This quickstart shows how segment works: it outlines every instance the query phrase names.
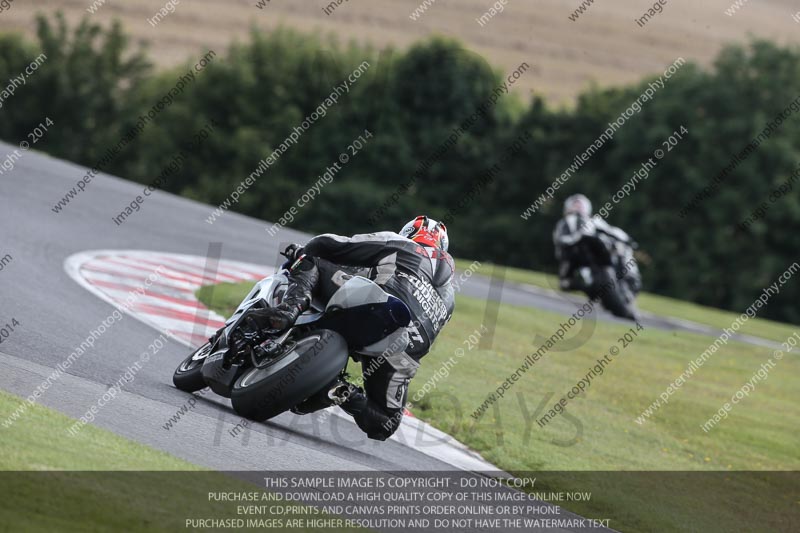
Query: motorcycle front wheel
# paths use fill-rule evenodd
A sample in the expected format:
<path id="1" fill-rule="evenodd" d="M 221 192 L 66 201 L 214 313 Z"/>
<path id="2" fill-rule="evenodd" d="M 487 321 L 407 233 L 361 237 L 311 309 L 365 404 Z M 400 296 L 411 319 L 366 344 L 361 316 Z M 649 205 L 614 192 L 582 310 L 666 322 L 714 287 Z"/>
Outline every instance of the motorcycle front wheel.
<path id="1" fill-rule="evenodd" d="M 201 390 L 207 386 L 202 374 L 202 367 L 205 359 L 211 351 L 211 344 L 207 342 L 196 350 L 184 360 L 181 363 L 175 371 L 173 377 L 173 382 L 178 389 L 187 392 L 195 392 Z"/>
<path id="2" fill-rule="evenodd" d="M 622 318 L 637 321 L 638 317 L 633 305 L 633 301 L 627 302 L 623 295 L 622 289 L 612 269 L 599 269 L 595 274 L 595 284 L 590 297 L 594 299 L 599 298 L 604 308 L 616 316 Z"/>

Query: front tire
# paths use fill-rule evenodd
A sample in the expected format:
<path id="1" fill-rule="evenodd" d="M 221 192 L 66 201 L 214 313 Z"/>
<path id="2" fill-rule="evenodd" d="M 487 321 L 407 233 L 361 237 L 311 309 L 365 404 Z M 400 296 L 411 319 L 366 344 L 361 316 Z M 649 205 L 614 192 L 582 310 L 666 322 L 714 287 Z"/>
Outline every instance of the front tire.
<path id="1" fill-rule="evenodd" d="M 181 363 L 175 371 L 173 378 L 174 385 L 180 390 L 191 393 L 201 390 L 207 386 L 202 374 L 202 367 L 205 359 L 211 351 L 211 344 L 207 342 L 196 350 L 183 361 Z"/>
<path id="2" fill-rule="evenodd" d="M 597 284 L 596 293 L 599 297 L 604 307 L 614 315 L 621 318 L 636 321 L 638 320 L 632 301 L 627 302 L 623 295 L 623 290 L 619 282 L 613 272 L 607 269 L 602 269 L 597 277 Z"/>
<path id="3" fill-rule="evenodd" d="M 250 368 L 235 383 L 231 392 L 232 406 L 237 413 L 251 420 L 264 421 L 292 408 L 318 392 L 336 378 L 348 362 L 348 350 L 346 342 L 342 336 L 330 330 L 316 330 L 298 340 L 288 351 L 264 368 Z"/>

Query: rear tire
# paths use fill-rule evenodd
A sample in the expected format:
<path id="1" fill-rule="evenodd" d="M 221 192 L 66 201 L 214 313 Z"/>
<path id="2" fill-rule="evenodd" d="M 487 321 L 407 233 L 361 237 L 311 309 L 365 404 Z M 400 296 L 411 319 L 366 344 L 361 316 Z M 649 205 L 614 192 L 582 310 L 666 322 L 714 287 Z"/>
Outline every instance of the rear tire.
<path id="1" fill-rule="evenodd" d="M 173 376 L 173 382 L 176 387 L 183 391 L 192 393 L 201 390 L 207 386 L 202 374 L 202 367 L 206 356 L 210 353 L 211 347 L 210 343 L 206 343 L 196 350 L 184 360 L 180 363 Z"/>
<path id="2" fill-rule="evenodd" d="M 232 406 L 236 412 L 246 418 L 257 421 L 264 421 L 292 408 L 318 392 L 336 378 L 348 362 L 348 350 L 346 342 L 342 336 L 330 330 L 316 330 L 298 340 L 292 349 L 263 369 L 252 368 L 246 371 L 234 384 L 231 394 Z"/>

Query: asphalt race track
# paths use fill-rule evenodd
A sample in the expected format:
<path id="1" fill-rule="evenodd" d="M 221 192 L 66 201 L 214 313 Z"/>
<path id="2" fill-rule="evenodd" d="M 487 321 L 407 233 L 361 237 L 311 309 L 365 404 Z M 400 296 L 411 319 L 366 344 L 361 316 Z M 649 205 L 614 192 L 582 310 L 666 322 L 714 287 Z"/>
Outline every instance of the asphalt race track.
<path id="1" fill-rule="evenodd" d="M 50 208 L 86 173 L 83 168 L 29 151 L 0 182 L 2 199 L 3 255 L 10 254 L 13 260 L 0 271 L 5 315 L 20 321 L 18 332 L 2 344 L 3 367 L 11 364 L 19 370 L 3 371 L 2 388 L 24 397 L 31 393 L 31 374 L 47 374 L 83 341 L 114 309 L 69 278 L 63 267 L 65 257 L 86 249 L 121 248 L 163 251 L 205 256 L 211 242 L 223 242 L 222 258 L 276 265 L 280 240 L 268 238 L 263 222 L 229 213 L 210 226 L 205 220 L 210 207 L 160 192 L 150 197 L 139 212 L 118 227 L 112 220 L 142 190 L 142 186 L 116 178 L 99 176 L 60 214 Z M 199 402 L 190 416 L 168 432 L 161 427 L 189 397 L 172 386 L 171 377 L 177 363 L 188 354 L 186 346 L 173 341 L 125 387 L 124 400 L 111 402 L 98 418 L 98 425 L 204 466 L 228 470 L 272 469 L 287 470 L 445 470 L 453 468 L 399 443 L 380 444 L 366 439 L 355 425 L 336 416 L 324 426 L 315 425 L 309 418 L 286 415 L 234 438 L 227 433 L 242 419 L 210 398 Z M 93 351 L 79 359 L 53 390 L 42 396 L 41 403 L 77 418 L 159 334 L 146 324 L 127 318 L 114 325 L 95 342 Z M 303 235 L 286 229 L 276 236 L 284 241 L 304 239 Z M 268 446 L 276 447 L 280 453 L 261 453 Z M 5 144 L 0 149 L 2 159 L 10 151 Z M 232 448 L 221 454 L 220 447 Z"/>
<path id="2" fill-rule="evenodd" d="M 140 250 L 206 256 L 210 243 L 222 243 L 222 259 L 276 266 L 280 244 L 304 241 L 308 236 L 286 228 L 270 239 L 264 222 L 228 212 L 210 226 L 206 221 L 212 207 L 158 191 L 119 227 L 112 221 L 142 190 L 142 185 L 100 174 L 59 214 L 51 208 L 86 172 L 84 168 L 33 152 L 25 152 L 13 169 L 0 176 L 0 226 L 3 230 L 0 257 L 11 256 L 0 271 L 3 308 L 0 324 L 16 319 L 20 325 L 0 348 L 0 388 L 24 398 L 115 309 L 72 280 L 64 270 L 64 259 L 80 251 L 106 249 Z M 393 441 L 380 443 L 366 439 L 349 418 L 283 415 L 232 437 L 230 432 L 241 419 L 221 400 L 208 395 L 200 399 L 190 413 L 169 431 L 162 426 L 190 397 L 172 386 L 172 372 L 187 352 L 186 346 L 171 340 L 114 401 L 101 410 L 95 423 L 120 435 L 166 451 L 195 464 L 219 470 L 323 470 L 434 471 L 451 470 L 455 467 L 424 452 L 425 437 L 408 443 Z M 94 348 L 76 362 L 38 402 L 75 418 L 80 417 L 120 374 L 159 334 L 147 324 L 126 317 L 95 341 Z M 566 298 L 551 291 L 506 284 L 501 293 L 503 302 L 537 307 L 571 314 L 580 298 Z M 674 320 L 647 316 L 644 323 L 656 327 L 717 334 L 712 330 Z M 488 278 L 475 275 L 462 287 L 462 293 L 486 299 L 491 290 Z M 0 143 L 0 161 L 15 148 Z"/>

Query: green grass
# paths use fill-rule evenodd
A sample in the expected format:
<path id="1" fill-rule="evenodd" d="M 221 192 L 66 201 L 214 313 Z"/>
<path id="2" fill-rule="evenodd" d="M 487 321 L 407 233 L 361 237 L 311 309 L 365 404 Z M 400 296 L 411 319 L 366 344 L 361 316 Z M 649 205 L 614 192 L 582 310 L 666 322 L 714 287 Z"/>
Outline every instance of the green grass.
<path id="1" fill-rule="evenodd" d="M 533 285 L 538 287 L 547 288 L 558 290 L 558 278 L 554 275 L 511 267 L 500 266 L 489 262 L 480 262 L 480 266 L 476 273 L 487 276 L 498 275 L 501 268 L 504 273 L 506 281 L 516 283 Z M 456 267 L 459 272 L 466 271 L 475 261 L 460 259 L 455 259 Z"/>
<path id="2" fill-rule="evenodd" d="M 729 327 L 738 315 L 732 312 L 647 293 L 641 293 L 637 299 L 637 305 L 639 309 L 659 315 L 679 318 L 722 329 Z M 559 291 L 558 276 L 544 273 L 509 267 L 498 267 L 491 263 L 483 262 L 476 273 L 488 276 L 500 275 L 498 268 L 505 269 L 505 279 L 510 282 L 529 285 Z M 781 342 L 791 335 L 796 326 L 759 318 L 749 320 L 740 328 L 739 333 L 745 334 Z M 465 271 L 473 261 L 456 259 L 456 265 L 459 271 Z"/>
<path id="3" fill-rule="evenodd" d="M 443 331 L 409 388 L 411 399 L 459 348 L 467 352 L 413 408 L 415 415 L 459 439 L 498 466 L 511 472 L 552 471 L 692 471 L 797 470 L 800 466 L 796 435 L 800 422 L 796 379 L 800 366 L 796 354 L 790 354 L 715 428 L 707 434 L 699 427 L 745 384 L 771 354 L 770 350 L 732 342 L 717 351 L 649 421 L 639 426 L 634 420 L 714 339 L 702 335 L 646 329 L 592 383 L 586 394 L 568 404 L 568 417 L 560 416 L 541 429 L 533 416 L 546 397 L 548 408 L 576 384 L 605 352 L 627 331 L 629 326 L 600 322 L 585 344 L 569 351 L 549 351 L 477 422 L 469 416 L 534 349 L 534 336 L 550 337 L 565 317 L 540 310 L 501 305 L 497 325 L 485 324 L 493 334 L 492 345 L 469 350 L 464 340 L 481 327 L 486 315 L 486 302 L 459 295 L 453 319 Z M 671 489 L 659 478 L 634 477 L 602 486 L 589 503 L 567 504 L 567 508 L 601 518 L 612 517 L 612 527 L 625 531 L 682 531 L 691 523 L 693 529 L 705 531 L 784 530 L 786 516 L 766 511 L 786 503 L 797 513 L 798 503 L 785 500 L 791 492 L 789 482 L 735 479 L 724 486 L 723 494 L 713 494 L 700 483 L 688 481 Z M 207 303 L 225 313 L 242 298 L 250 286 L 220 285 Z M 700 314 L 700 307 L 661 298 L 666 313 L 677 317 L 690 307 Z M 575 482 L 556 475 L 552 483 L 563 490 Z M 732 321 L 736 315 L 716 310 L 713 320 Z M 785 340 L 793 330 L 791 326 L 776 324 L 773 333 L 786 330 Z"/>
<path id="4" fill-rule="evenodd" d="M 25 411 L 19 420 L 8 428 L 0 428 L 0 471 L 34 470 L 39 471 L 66 470 L 85 471 L 136 470 L 143 471 L 186 470 L 199 471 L 200 468 L 162 452 L 123 438 L 89 424 L 73 437 L 68 435 L 67 431 L 75 420 L 34 403 Z M 0 413 L 12 413 L 23 401 L 16 397 L 0 391 Z"/>
<path id="5" fill-rule="evenodd" d="M 186 518 L 239 518 L 235 503 L 209 501 L 209 491 L 257 491 L 258 487 L 219 473 L 208 471 L 169 455 L 91 425 L 85 426 L 74 438 L 66 433 L 75 420 L 41 406 L 33 405 L 13 426 L 0 430 L 0 514 L 0 531 L 51 532 L 119 531 L 134 532 L 185 531 Z M 13 411 L 24 401 L 0 391 L 0 411 L 4 417 Z M 255 518 L 290 518 L 298 516 L 290 511 L 283 515 L 260 515 Z M 296 505 L 274 502 L 286 508 L 295 509 Z M 244 528 L 249 532 L 264 529 Z"/>
<path id="6" fill-rule="evenodd" d="M 201 287 L 196 293 L 197 298 L 207 306 L 224 316 L 229 317 L 242 301 L 254 284 L 253 282 L 235 283 L 226 283 L 228 282 L 215 285 L 209 285 Z"/>

